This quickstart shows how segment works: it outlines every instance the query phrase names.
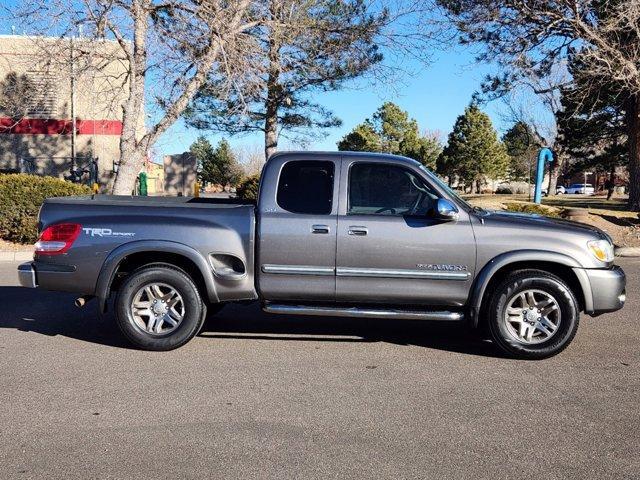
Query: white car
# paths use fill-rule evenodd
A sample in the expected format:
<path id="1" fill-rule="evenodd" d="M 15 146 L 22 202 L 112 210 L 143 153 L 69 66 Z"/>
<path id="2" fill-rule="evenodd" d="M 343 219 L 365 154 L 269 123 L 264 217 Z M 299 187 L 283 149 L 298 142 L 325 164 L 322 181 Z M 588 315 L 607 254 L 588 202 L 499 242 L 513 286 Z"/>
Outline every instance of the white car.
<path id="1" fill-rule="evenodd" d="M 566 194 L 565 187 L 563 186 L 557 186 L 556 189 L 556 195 Z M 548 194 L 548 188 L 543 186 L 541 190 L 542 196 L 547 196 Z"/>
<path id="2" fill-rule="evenodd" d="M 566 188 L 566 194 L 576 194 L 593 195 L 595 194 L 595 190 L 592 184 L 578 183 L 580 184 L 573 184 Z"/>

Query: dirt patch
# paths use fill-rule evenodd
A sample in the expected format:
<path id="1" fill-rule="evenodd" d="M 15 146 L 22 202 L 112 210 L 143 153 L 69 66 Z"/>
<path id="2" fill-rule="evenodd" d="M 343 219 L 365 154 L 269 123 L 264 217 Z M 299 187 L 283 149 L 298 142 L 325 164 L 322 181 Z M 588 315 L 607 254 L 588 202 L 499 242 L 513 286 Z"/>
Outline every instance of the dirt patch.
<path id="1" fill-rule="evenodd" d="M 615 217 L 608 215 L 596 214 L 590 213 L 588 223 L 608 233 L 612 238 L 616 246 L 623 247 L 640 247 L 640 220 L 631 218 L 625 218 Z"/>

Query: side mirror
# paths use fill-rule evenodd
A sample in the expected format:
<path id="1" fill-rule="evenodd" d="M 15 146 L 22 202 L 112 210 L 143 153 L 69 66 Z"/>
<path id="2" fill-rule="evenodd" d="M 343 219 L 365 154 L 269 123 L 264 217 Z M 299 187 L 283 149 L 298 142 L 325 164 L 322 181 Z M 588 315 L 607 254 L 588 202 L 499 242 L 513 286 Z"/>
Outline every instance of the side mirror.
<path id="1" fill-rule="evenodd" d="M 450 201 L 446 199 L 441 198 L 437 200 L 436 207 L 436 218 L 444 220 L 457 220 L 459 215 L 457 207 Z"/>

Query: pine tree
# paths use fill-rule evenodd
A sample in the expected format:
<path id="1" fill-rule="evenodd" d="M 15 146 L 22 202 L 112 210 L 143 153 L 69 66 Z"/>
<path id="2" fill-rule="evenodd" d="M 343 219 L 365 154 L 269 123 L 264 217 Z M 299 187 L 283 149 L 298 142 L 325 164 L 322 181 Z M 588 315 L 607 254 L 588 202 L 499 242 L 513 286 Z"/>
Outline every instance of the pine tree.
<path id="1" fill-rule="evenodd" d="M 387 101 L 376 111 L 371 119 L 367 119 L 342 138 L 337 145 L 340 151 L 360 151 L 381 152 L 402 155 L 416 160 L 428 167 L 433 168 L 442 148 L 438 139 L 435 135 L 421 135 L 416 120 L 409 117 L 408 113 L 393 103 Z"/>
<path id="2" fill-rule="evenodd" d="M 590 170 L 609 175 L 608 183 L 611 195 L 615 181 L 616 167 L 628 165 L 628 138 L 626 124 L 625 100 L 616 89 L 611 89 L 610 85 L 602 84 L 599 95 L 585 98 L 582 87 L 584 81 L 582 73 L 583 66 L 579 60 L 573 58 L 570 64 L 570 71 L 574 79 L 574 83 L 562 89 L 561 101 L 563 108 L 558 117 L 558 143 L 571 159 L 569 173 Z"/>
<path id="3" fill-rule="evenodd" d="M 205 137 L 201 136 L 190 147 L 191 154 L 195 156 L 199 167 L 199 180 L 205 184 L 213 184 L 225 186 L 230 185 L 234 185 L 239 182 L 242 177 L 242 170 L 236 159 L 229 143 L 224 138 L 220 141 L 215 149 Z"/>
<path id="4" fill-rule="evenodd" d="M 503 135 L 502 140 L 505 146 L 509 159 L 508 176 L 511 181 L 521 181 L 528 178 L 531 173 L 531 169 L 534 164 L 537 151 L 541 148 L 542 144 L 540 140 L 530 125 L 522 121 L 518 121 Z"/>
<path id="5" fill-rule="evenodd" d="M 281 133 L 301 139 L 322 136 L 325 129 L 341 126 L 341 121 L 331 111 L 314 101 L 318 96 L 313 93 L 338 90 L 344 87 L 345 83 L 368 72 L 383 59 L 377 39 L 389 16 L 386 8 L 370 9 L 368 3 L 362 0 L 271 0 L 262 4 L 256 3 L 256 10 L 264 9 L 269 22 L 255 27 L 246 39 L 228 47 L 232 50 L 242 46 L 243 42 L 257 46 L 259 50 L 250 64 L 225 64 L 233 73 L 241 72 L 233 88 L 221 91 L 218 85 L 225 82 L 225 72 L 210 76 L 207 83 L 198 93 L 187 112 L 187 122 L 197 128 L 222 132 L 232 135 L 240 135 L 253 132 L 263 132 L 265 140 L 265 157 L 269 158 L 276 150 Z"/>
<path id="6" fill-rule="evenodd" d="M 488 115 L 481 111 L 476 105 L 472 104 L 466 108 L 464 113 L 457 118 L 453 130 L 449 135 L 448 143 L 438 160 L 438 173 L 450 177 L 457 176 L 467 185 L 471 186 L 475 183 L 477 192 L 480 193 L 480 187 L 487 177 L 494 178 L 504 177 L 507 173 L 509 164 L 509 158 L 505 146 L 500 141 Z"/>

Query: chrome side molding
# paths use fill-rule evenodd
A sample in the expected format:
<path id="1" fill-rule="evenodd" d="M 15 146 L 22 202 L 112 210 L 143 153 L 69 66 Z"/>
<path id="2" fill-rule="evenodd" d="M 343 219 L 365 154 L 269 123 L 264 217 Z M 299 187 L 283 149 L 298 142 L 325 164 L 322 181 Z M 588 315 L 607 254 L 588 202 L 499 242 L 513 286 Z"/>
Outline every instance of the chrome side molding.
<path id="1" fill-rule="evenodd" d="M 362 277 L 385 278 L 429 279 L 446 280 L 457 280 L 462 281 L 466 280 L 470 277 L 470 273 L 466 271 L 436 271 L 405 269 L 384 269 L 362 268 L 338 267 L 336 271 L 337 276 L 342 277 Z"/>
<path id="2" fill-rule="evenodd" d="M 297 275 L 334 275 L 334 273 L 339 277 L 357 277 L 380 278 L 424 279 L 465 281 L 472 275 L 467 271 L 441 271 L 409 269 L 379 269 L 371 268 L 334 267 L 306 265 L 287 265 L 265 264 L 261 266 L 262 273 Z"/>
<path id="3" fill-rule="evenodd" d="M 263 273 L 278 274 L 301 275 L 334 275 L 335 271 L 333 267 L 299 265 L 283 265 L 263 264 L 261 268 Z"/>
<path id="4" fill-rule="evenodd" d="M 267 303 L 263 307 L 264 311 L 270 313 L 299 315 L 330 316 L 362 318 L 382 318 L 416 320 L 445 321 L 459 321 L 463 320 L 464 316 L 461 312 L 441 311 L 417 311 L 394 309 L 363 308 L 351 307 L 346 308 L 325 306 L 291 305 Z"/>

